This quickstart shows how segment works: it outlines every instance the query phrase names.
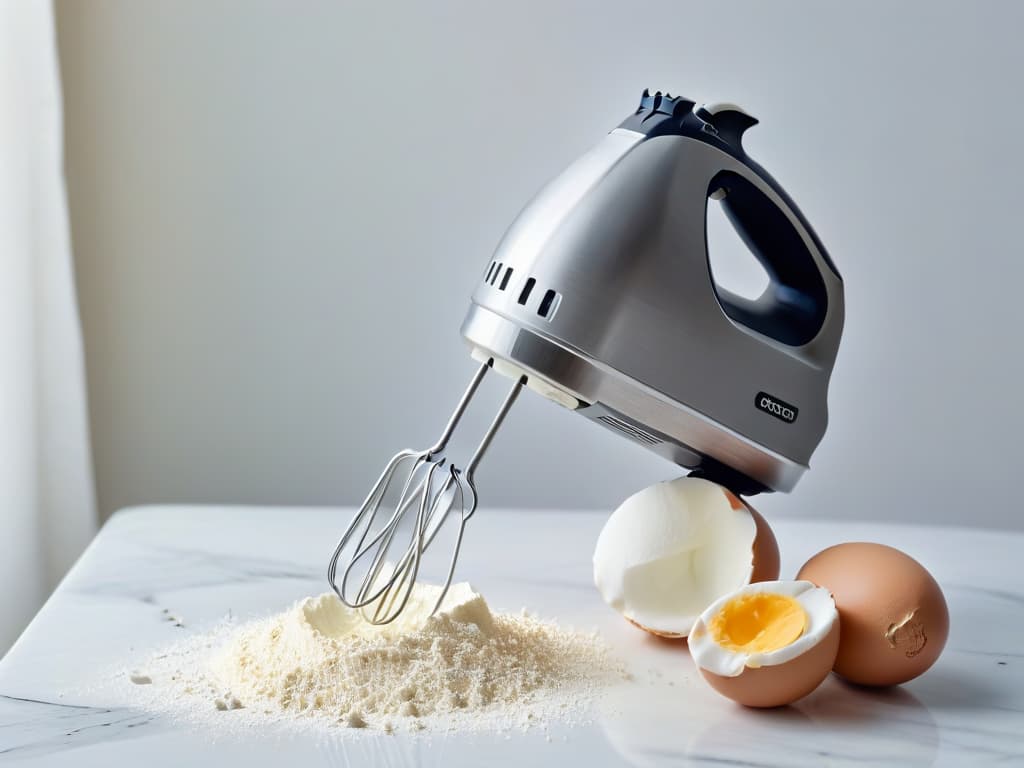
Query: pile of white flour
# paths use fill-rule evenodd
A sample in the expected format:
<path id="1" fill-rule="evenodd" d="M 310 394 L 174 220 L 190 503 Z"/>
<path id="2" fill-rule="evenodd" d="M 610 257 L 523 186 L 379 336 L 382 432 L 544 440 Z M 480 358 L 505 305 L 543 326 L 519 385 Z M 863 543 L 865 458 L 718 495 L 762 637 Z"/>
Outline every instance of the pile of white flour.
<path id="1" fill-rule="evenodd" d="M 542 724 L 556 718 L 580 721 L 587 716 L 588 703 L 607 685 L 624 679 L 624 668 L 610 657 L 599 637 L 566 630 L 527 615 L 492 614 L 484 598 L 465 584 L 455 584 L 437 614 L 429 615 L 440 593 L 437 587 L 417 585 L 405 610 L 394 623 L 380 627 L 370 625 L 331 593 L 304 599 L 283 613 L 237 626 L 227 624 L 154 655 L 145 665 L 127 675 L 139 700 L 148 707 L 203 720 L 231 718 L 239 725 L 257 725 L 268 720 L 306 725 L 394 730 L 461 730 L 502 729 Z"/>

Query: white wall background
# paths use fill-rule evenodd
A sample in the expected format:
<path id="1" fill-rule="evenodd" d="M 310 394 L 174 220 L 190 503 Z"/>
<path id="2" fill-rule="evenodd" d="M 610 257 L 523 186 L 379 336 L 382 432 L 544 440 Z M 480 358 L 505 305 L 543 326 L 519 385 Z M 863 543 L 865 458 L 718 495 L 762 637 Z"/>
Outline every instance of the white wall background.
<path id="1" fill-rule="evenodd" d="M 747 148 L 788 188 L 825 241 L 847 282 L 847 327 L 831 392 L 832 425 L 796 493 L 762 499 L 767 513 L 1024 527 L 1016 498 L 1024 422 L 1020 292 L 1024 271 L 1020 241 L 1024 150 L 1021 146 L 1024 5 L 1013 3 L 648 2 L 644 3 L 525 2 L 507 3 L 62 2 L 58 5 L 68 137 L 67 173 L 86 343 L 100 503 L 104 510 L 151 501 L 355 503 L 395 449 L 430 443 L 473 368 L 457 332 L 471 291 L 505 227 L 538 186 L 629 114 L 644 86 L 743 105 L 763 122 L 747 134 Z M 635 489 L 675 471 L 660 459 L 534 396 L 523 396 L 479 476 L 485 505 L 612 507 Z M 481 409 L 467 426 L 474 433 L 487 417 Z"/>

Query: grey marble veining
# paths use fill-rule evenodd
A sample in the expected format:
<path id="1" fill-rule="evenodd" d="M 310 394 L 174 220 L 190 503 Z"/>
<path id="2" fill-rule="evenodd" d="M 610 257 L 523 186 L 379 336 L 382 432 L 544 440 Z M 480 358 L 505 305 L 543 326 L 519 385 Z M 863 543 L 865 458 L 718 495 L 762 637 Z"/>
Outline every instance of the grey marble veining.
<path id="1" fill-rule="evenodd" d="M 928 674 L 902 687 L 884 691 L 860 690 L 833 679 L 795 706 L 766 712 L 745 710 L 717 696 L 701 682 L 683 645 L 656 640 L 630 627 L 602 604 L 590 581 L 590 554 L 605 515 L 596 513 L 480 510 L 469 528 L 458 575 L 475 583 L 497 610 L 525 607 L 569 625 L 597 628 L 634 673 L 634 680 L 611 691 L 598 705 L 593 724 L 507 734 L 383 735 L 343 731 L 315 736 L 275 729 L 232 736 L 184 726 L 166 716 L 108 701 L 95 685 L 104 674 L 229 614 L 244 617 L 278 611 L 300 596 L 323 591 L 325 559 L 348 515 L 346 510 L 189 507 L 155 507 L 130 510 L 113 518 L 0 665 L 0 762 L 52 765 L 238 765 L 347 766 L 574 765 L 617 766 L 1024 765 L 1024 577 L 1019 567 L 1024 535 L 960 529 L 779 520 L 773 524 L 783 553 L 783 576 L 791 576 L 806 558 L 827 545 L 847 540 L 874 540 L 900 547 L 927 564 L 947 592 L 953 626 L 945 654 Z"/>

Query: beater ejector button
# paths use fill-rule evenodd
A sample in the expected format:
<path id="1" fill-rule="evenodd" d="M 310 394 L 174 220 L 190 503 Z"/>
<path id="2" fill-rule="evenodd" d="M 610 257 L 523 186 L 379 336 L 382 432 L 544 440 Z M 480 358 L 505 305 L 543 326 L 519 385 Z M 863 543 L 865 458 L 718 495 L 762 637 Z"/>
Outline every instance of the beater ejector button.
<path id="1" fill-rule="evenodd" d="M 747 113 L 740 107 L 734 104 L 722 103 L 703 105 L 694 112 L 699 118 L 714 128 L 720 138 L 737 148 L 742 148 L 742 135 L 746 130 L 759 122 L 757 119 Z"/>

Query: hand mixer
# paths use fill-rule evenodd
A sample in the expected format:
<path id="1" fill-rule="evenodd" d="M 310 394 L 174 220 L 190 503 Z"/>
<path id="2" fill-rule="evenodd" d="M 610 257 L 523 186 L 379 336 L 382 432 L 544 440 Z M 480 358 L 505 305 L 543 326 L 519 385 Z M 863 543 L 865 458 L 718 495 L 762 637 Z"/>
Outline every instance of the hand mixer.
<path id="1" fill-rule="evenodd" d="M 480 365 L 435 445 L 423 451 L 402 451 L 391 460 L 344 533 L 331 559 L 327 577 L 338 596 L 374 624 L 392 622 L 407 604 L 424 554 L 447 519 L 454 520 L 458 530 L 437 610 L 451 584 L 465 525 L 479 504 L 473 473 L 524 385 L 737 494 L 792 490 L 827 428 L 827 387 L 839 345 L 844 315 L 843 282 L 819 238 L 782 187 L 742 149 L 742 136 L 758 121 L 733 104 L 696 106 L 685 98 L 644 91 L 638 108 L 599 143 L 541 190 L 507 230 L 475 291 L 461 331 Z M 769 276 L 769 285 L 758 299 L 746 299 L 716 284 L 705 245 L 708 199 L 719 201 L 733 227 Z M 444 457 L 450 439 L 489 369 L 509 376 L 515 382 L 463 472 Z M 410 533 L 399 534 L 409 515 L 414 515 Z M 349 554 L 339 578 L 339 563 Z"/>

